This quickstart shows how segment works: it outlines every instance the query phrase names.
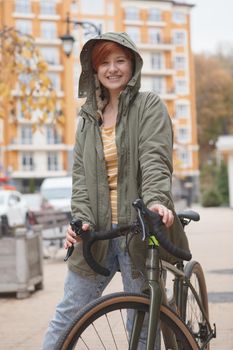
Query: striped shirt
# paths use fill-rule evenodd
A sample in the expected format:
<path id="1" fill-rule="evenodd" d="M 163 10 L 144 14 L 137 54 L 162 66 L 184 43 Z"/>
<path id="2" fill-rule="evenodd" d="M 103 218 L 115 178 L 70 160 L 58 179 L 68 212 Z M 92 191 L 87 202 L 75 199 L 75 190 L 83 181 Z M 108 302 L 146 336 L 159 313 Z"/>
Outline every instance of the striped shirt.
<path id="1" fill-rule="evenodd" d="M 116 224 L 118 223 L 117 212 L 117 175 L 118 171 L 117 156 L 117 152 L 115 138 L 115 125 L 111 127 L 101 127 L 102 138 L 106 165 L 108 177 L 108 181 L 110 193 L 110 197 L 112 216 L 112 223 Z"/>

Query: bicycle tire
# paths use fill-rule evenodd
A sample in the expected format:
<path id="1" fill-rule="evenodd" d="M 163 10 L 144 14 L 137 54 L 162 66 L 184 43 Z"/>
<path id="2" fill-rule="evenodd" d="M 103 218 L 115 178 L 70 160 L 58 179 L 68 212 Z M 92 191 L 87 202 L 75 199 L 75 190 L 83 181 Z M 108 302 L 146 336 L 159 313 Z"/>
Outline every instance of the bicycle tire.
<path id="1" fill-rule="evenodd" d="M 193 334 L 199 346 L 203 345 L 207 338 L 208 332 L 209 315 L 207 290 L 205 280 L 204 273 L 202 268 L 200 264 L 196 261 L 191 261 L 185 266 L 184 273 L 186 277 L 190 280 L 196 291 L 198 295 L 206 316 L 204 316 L 189 286 L 185 284 L 183 291 L 183 308 L 184 312 L 182 318 L 186 324 Z M 209 344 L 204 348 L 209 350 Z"/>
<path id="2" fill-rule="evenodd" d="M 143 313 L 148 313 L 149 307 L 149 298 L 141 294 L 123 293 L 116 293 L 105 296 L 98 299 L 89 304 L 78 313 L 73 321 L 64 331 L 60 336 L 54 350 L 70 350 L 79 349 L 77 350 L 89 349 L 93 350 L 102 349 L 112 350 L 113 349 L 128 350 L 129 348 L 127 337 L 126 325 L 121 326 L 117 322 L 115 318 L 111 319 L 112 313 L 114 311 L 125 313 L 125 310 L 136 310 Z M 166 328 L 173 332 L 179 344 L 178 349 L 181 350 L 195 350 L 199 349 L 197 344 L 191 333 L 180 318 L 170 309 L 162 305 L 160 313 L 161 329 Z M 93 323 L 98 330 L 102 328 L 104 332 L 103 338 L 100 340 L 109 342 L 103 346 L 103 347 L 95 330 L 91 329 L 91 333 L 86 334 L 89 326 L 93 328 Z M 107 335 L 108 328 L 110 328 L 109 324 L 114 325 L 118 335 Z M 172 349 L 164 345 L 161 349 Z M 91 344 L 87 346 L 86 342 L 90 340 Z M 124 315 L 119 317 L 124 319 Z M 102 320 L 102 316 L 104 317 L 104 321 Z"/>

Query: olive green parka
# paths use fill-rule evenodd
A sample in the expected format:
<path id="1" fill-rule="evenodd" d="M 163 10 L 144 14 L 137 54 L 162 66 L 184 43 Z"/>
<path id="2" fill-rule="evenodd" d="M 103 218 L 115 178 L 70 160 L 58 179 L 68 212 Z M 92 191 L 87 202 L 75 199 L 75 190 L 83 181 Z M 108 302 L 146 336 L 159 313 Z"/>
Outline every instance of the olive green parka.
<path id="1" fill-rule="evenodd" d="M 74 151 L 72 204 L 71 202 L 73 216 L 91 224 L 92 228 L 99 230 L 111 229 L 111 209 L 107 174 L 99 123 L 98 100 L 96 92 L 96 79 L 91 61 L 91 54 L 94 44 L 100 40 L 109 40 L 125 46 L 133 51 L 135 59 L 134 72 L 125 89 L 120 93 L 118 113 L 116 124 L 116 143 L 118 158 L 118 180 L 117 184 L 118 206 L 118 225 L 130 224 L 135 218 L 135 211 L 132 205 L 134 199 L 141 197 L 148 207 L 156 203 L 163 204 L 174 212 L 173 202 L 171 196 L 172 156 L 172 130 L 171 121 L 164 104 L 156 93 L 148 92 L 139 92 L 141 79 L 142 59 L 135 45 L 126 33 L 106 33 L 88 41 L 84 46 L 80 55 L 82 70 L 79 83 L 79 97 L 86 97 L 86 101 L 80 111 Z M 143 270 L 147 245 L 136 236 L 131 240 L 130 253 L 132 257 L 132 268 L 133 276 L 137 276 L 137 269 Z M 85 262 L 82 252 L 82 243 L 78 243 L 69 261 L 69 268 L 83 275 L 94 276 L 94 273 Z M 188 250 L 188 242 L 179 220 L 175 214 L 175 221 L 172 227 L 167 232 L 170 239 L 180 247 Z M 103 266 L 108 246 L 108 241 L 103 241 L 95 244 L 93 248 L 93 253 L 98 262 Z M 164 258 L 173 262 L 177 260 L 161 249 L 161 253 Z M 122 247 L 125 243 L 125 239 L 122 239 Z"/>

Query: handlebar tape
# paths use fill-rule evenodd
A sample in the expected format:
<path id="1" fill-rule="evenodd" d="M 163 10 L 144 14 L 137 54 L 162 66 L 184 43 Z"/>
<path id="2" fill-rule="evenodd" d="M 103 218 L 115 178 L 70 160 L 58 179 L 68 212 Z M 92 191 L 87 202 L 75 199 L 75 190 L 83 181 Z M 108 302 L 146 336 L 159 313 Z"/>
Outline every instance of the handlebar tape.
<path id="1" fill-rule="evenodd" d="M 147 208 L 141 199 L 137 199 L 133 204 L 133 206 L 140 209 L 146 221 L 148 221 L 150 228 L 150 234 L 154 234 L 161 246 L 172 255 L 180 259 L 188 261 L 191 260 L 192 256 L 190 252 L 184 250 L 176 246 L 167 238 L 165 230 L 165 226 L 161 220 L 161 216 L 157 213 L 153 212 Z"/>
<path id="2" fill-rule="evenodd" d="M 122 228 L 117 228 L 111 231 L 104 231 L 96 232 L 90 231 L 82 232 L 81 235 L 83 242 L 83 254 L 85 259 L 90 267 L 96 272 L 105 276 L 109 276 L 110 275 L 110 271 L 106 268 L 100 265 L 94 258 L 91 249 L 93 243 L 98 240 L 105 240 L 111 238 L 115 238 L 121 236 L 126 232 L 133 226 L 131 224 L 130 226 L 120 227 Z"/>

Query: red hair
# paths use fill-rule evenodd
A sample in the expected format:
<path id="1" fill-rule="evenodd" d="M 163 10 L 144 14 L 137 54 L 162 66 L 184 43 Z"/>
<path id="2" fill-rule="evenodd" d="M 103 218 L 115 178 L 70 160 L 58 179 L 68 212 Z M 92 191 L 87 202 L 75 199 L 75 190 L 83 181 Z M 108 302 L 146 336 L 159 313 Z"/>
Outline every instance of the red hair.
<path id="1" fill-rule="evenodd" d="M 127 58 L 133 61 L 134 60 L 134 56 L 133 51 L 126 47 L 114 42 L 101 40 L 103 41 L 101 41 L 97 42 L 94 47 L 92 53 L 92 62 L 93 68 L 94 68 L 96 72 L 101 63 L 105 60 L 108 55 L 116 49 L 120 49 L 123 51 Z"/>

